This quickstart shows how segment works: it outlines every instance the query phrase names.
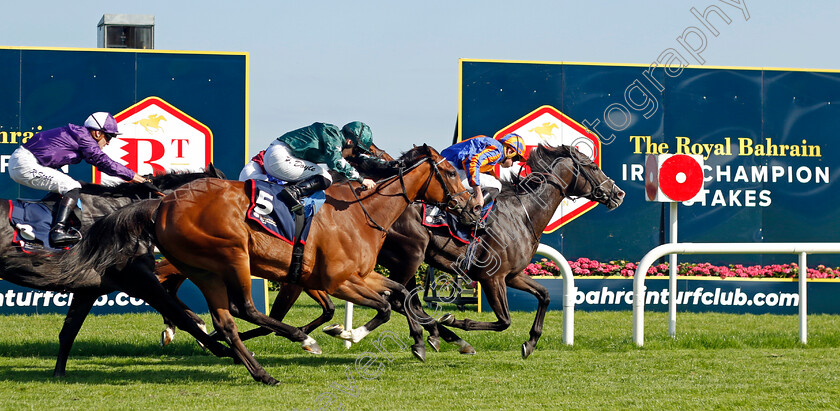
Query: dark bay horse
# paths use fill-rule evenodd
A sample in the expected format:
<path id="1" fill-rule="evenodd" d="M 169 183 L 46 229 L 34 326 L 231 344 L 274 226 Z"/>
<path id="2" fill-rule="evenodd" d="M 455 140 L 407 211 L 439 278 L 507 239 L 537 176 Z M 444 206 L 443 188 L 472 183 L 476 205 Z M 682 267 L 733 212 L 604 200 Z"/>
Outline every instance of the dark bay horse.
<path id="1" fill-rule="evenodd" d="M 527 176 L 506 185 L 496 200 L 495 210 L 489 215 L 492 221 L 474 249 L 468 254 L 468 245 L 453 240 L 445 228 L 430 228 L 422 225 L 422 208 L 418 205 L 411 206 L 391 228 L 379 256 L 379 263 L 390 270 L 390 278 L 404 284 L 411 290 L 418 290 L 414 276 L 422 261 L 445 273 L 459 273 L 481 284 L 487 302 L 497 316 L 497 322 L 481 322 L 468 319 L 457 320 L 450 314 L 444 315 L 437 323 L 425 321 L 421 322 L 430 333 L 429 342 L 436 351 L 439 345 L 438 333 L 448 342 L 459 345 L 462 353 L 471 353 L 472 347 L 442 325 L 446 325 L 467 330 L 482 330 L 501 331 L 510 327 L 510 316 L 506 293 L 507 286 L 527 292 L 538 299 L 538 308 L 529 339 L 522 346 L 522 357 L 527 358 L 533 351 L 541 335 L 544 318 L 549 302 L 549 295 L 546 289 L 523 272 L 535 254 L 543 231 L 564 198 L 580 197 L 595 201 L 613 209 L 621 204 L 625 194 L 593 161 L 571 146 L 553 147 L 540 145 L 530 153 L 527 163 L 531 171 Z M 414 314 L 422 309 L 417 293 L 413 291 L 409 308 Z"/>
<path id="2" fill-rule="evenodd" d="M 583 197 L 603 204 L 610 209 L 618 208 L 625 194 L 594 162 L 574 148 L 567 146 L 553 147 L 541 145 L 531 152 L 527 163 L 532 173 L 513 182 L 505 182 L 503 191 L 496 200 L 495 210 L 490 214 L 491 222 L 468 258 L 469 245 L 453 240 L 446 227 L 430 228 L 422 224 L 422 204 L 412 204 L 390 228 L 377 261 L 391 272 L 389 278 L 405 285 L 411 292 L 409 310 L 430 333 L 429 343 L 437 352 L 441 337 L 448 342 L 458 345 L 462 353 L 471 355 L 475 350 L 443 324 L 467 330 L 484 330 L 501 331 L 510 327 L 510 315 L 506 295 L 506 286 L 528 292 L 537 298 L 539 305 L 529 338 L 522 346 L 522 355 L 525 359 L 532 353 L 541 335 L 545 313 L 550 301 L 547 290 L 523 272 L 535 254 L 541 235 L 563 198 Z M 429 321 L 417 296 L 416 272 L 423 261 L 436 269 L 448 273 L 459 273 L 480 283 L 490 305 L 497 317 L 497 322 L 480 322 L 468 319 L 457 320 L 450 314 L 442 316 L 439 322 Z M 299 287 L 284 284 L 272 308 L 271 317 L 283 318 L 301 291 Z M 333 307 L 322 304 L 325 314 L 306 326 L 313 328 L 329 320 Z M 246 338 L 265 334 L 269 331 L 257 329 L 244 333 Z"/>
<path id="3" fill-rule="evenodd" d="M 125 258 L 118 263 L 99 270 L 84 270 L 68 269 L 60 264 L 67 253 L 45 251 L 23 252 L 18 245 L 11 242 L 14 230 L 10 224 L 0 224 L 0 238 L 7 239 L 0 242 L 0 277 L 15 284 L 41 290 L 74 293 L 64 324 L 59 335 L 59 351 L 54 372 L 55 377 L 65 375 L 66 363 L 71 347 L 87 315 L 98 297 L 118 289 L 134 297 L 143 299 L 157 310 L 171 317 L 203 343 L 207 344 L 210 340 L 183 311 L 174 299 L 168 296 L 150 271 L 142 271 L 149 259 L 154 261 L 149 248 L 147 253 L 137 253 L 138 258 Z M 206 177 L 224 178 L 223 174 L 211 165 L 205 171 L 198 173 L 176 173 L 152 177 L 152 185 L 126 183 L 111 187 L 88 184 L 83 185 L 81 192 L 83 230 L 94 221 L 128 204 L 144 199 L 158 197 L 161 191 L 169 191 L 187 182 Z M 222 356 L 231 356 L 229 350 L 220 344 L 214 342 L 209 348 L 216 354 Z M 0 214 L 9 215 L 9 200 L 0 200 Z M 88 240 L 96 243 L 96 237 Z"/>
<path id="4" fill-rule="evenodd" d="M 91 234 L 75 247 L 73 266 L 79 269 L 100 269 L 113 264 L 116 256 L 153 239 L 169 262 L 190 279 L 204 294 L 209 306 L 214 325 L 255 380 L 268 384 L 277 383 L 252 356 L 240 339 L 233 316 L 245 319 L 301 344 L 307 350 L 320 351 L 316 341 L 298 329 L 259 313 L 251 299 L 250 275 L 280 282 L 289 282 L 291 245 L 267 233 L 245 218 L 250 199 L 243 182 L 202 179 L 183 186 L 160 200 L 150 200 L 124 208 L 102 219 L 91 227 L 102 246 L 90 241 Z M 409 297 L 408 291 L 400 284 L 373 271 L 386 231 L 415 199 L 438 204 L 459 213 L 465 222 L 475 221 L 472 198 L 462 185 L 455 169 L 433 149 L 424 145 L 403 154 L 398 175 L 379 183 L 373 192 L 357 194 L 357 184 L 333 185 L 327 191 L 327 201 L 313 220 L 303 259 L 302 275 L 296 284 L 308 289 L 325 291 L 331 295 L 376 310 L 377 314 L 366 324 L 350 332 L 356 342 L 390 318 L 391 309 L 404 314 L 403 302 Z M 425 360 L 425 345 L 422 339 L 422 329 L 412 316 L 407 316 L 414 343 L 411 351 L 418 359 Z"/>

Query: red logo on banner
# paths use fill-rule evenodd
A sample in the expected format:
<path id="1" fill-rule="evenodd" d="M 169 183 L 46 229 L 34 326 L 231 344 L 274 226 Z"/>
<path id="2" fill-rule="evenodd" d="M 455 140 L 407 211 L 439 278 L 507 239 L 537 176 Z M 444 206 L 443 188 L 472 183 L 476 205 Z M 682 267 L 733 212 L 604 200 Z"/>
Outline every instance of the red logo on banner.
<path id="1" fill-rule="evenodd" d="M 102 150 L 112 158 L 140 174 L 157 174 L 181 170 L 193 171 L 206 167 L 212 160 L 212 132 L 209 128 L 167 102 L 157 97 L 149 97 L 115 115 L 121 134 Z M 94 168 L 94 183 L 118 183 L 123 180 L 103 174 Z"/>
<path id="2" fill-rule="evenodd" d="M 580 152 L 589 157 L 600 167 L 601 163 L 601 144 L 597 136 L 578 123 L 552 106 L 542 106 L 509 125 L 495 134 L 496 137 L 511 133 L 515 133 L 524 138 L 526 146 L 526 153 L 528 153 L 540 143 L 554 146 L 563 145 L 575 146 Z M 564 199 L 544 231 L 546 233 L 552 232 L 597 206 L 598 203 L 583 198 L 579 198 L 574 200 Z M 515 165 L 511 169 L 519 170 L 519 166 Z"/>

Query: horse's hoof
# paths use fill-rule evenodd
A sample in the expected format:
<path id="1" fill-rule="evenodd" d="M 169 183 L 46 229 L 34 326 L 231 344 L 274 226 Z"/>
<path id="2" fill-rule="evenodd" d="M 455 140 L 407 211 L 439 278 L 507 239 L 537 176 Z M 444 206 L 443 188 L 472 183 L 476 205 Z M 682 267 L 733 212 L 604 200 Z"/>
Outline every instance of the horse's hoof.
<path id="1" fill-rule="evenodd" d="M 440 338 L 435 336 L 431 336 L 427 337 L 427 341 L 431 347 L 432 347 L 435 352 L 439 352 L 440 348 Z"/>
<path id="2" fill-rule="evenodd" d="M 424 345 L 419 345 L 415 346 L 412 346 L 412 352 L 415 357 L 416 358 L 422 362 L 425 362 L 425 354 L 426 350 Z"/>
<path id="3" fill-rule="evenodd" d="M 460 347 L 459 349 L 459 353 L 465 355 L 475 355 L 476 353 L 475 349 L 469 344 L 467 342 L 466 344 Z"/>
<path id="4" fill-rule="evenodd" d="M 262 382 L 267 385 L 272 386 L 279 385 L 280 382 L 274 378 L 270 376 L 267 375 L 261 382 Z"/>
<path id="5" fill-rule="evenodd" d="M 315 339 L 311 337 L 307 337 L 307 339 L 302 342 L 302 349 L 307 352 L 318 355 L 323 353 L 322 352 L 321 348 Z"/>
<path id="6" fill-rule="evenodd" d="M 175 331 L 170 328 L 166 328 L 163 332 L 162 330 L 160 342 L 161 347 L 165 347 L 166 346 L 173 341 L 174 337 L 174 332 Z"/>
<path id="7" fill-rule="evenodd" d="M 523 359 L 527 359 L 530 354 L 534 352 L 534 347 L 530 346 L 527 341 L 526 343 L 523 343 L 522 348 L 522 357 Z"/>
<path id="8" fill-rule="evenodd" d="M 455 317 L 450 313 L 448 313 L 438 318 L 437 322 L 444 325 L 451 325 L 455 322 Z"/>
<path id="9" fill-rule="evenodd" d="M 322 329 L 323 332 L 330 336 L 334 337 L 339 338 L 343 331 L 345 331 L 343 326 L 340 324 L 332 324 L 334 325 L 327 326 Z"/>

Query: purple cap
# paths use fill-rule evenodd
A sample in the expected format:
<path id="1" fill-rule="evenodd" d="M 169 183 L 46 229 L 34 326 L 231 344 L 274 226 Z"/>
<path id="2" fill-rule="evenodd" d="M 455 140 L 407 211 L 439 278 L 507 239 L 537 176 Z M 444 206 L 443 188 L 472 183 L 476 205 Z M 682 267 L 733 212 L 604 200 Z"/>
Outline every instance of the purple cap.
<path id="1" fill-rule="evenodd" d="M 116 120 L 110 113 L 104 112 L 97 112 L 90 115 L 85 121 L 84 126 L 89 129 L 100 130 L 108 134 L 121 134 L 118 130 L 118 125 Z"/>

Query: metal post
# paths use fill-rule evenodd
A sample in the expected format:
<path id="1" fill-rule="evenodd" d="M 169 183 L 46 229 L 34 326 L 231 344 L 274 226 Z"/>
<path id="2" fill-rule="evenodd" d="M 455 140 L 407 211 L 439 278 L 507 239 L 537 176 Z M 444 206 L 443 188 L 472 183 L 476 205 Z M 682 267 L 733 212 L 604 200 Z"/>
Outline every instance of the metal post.
<path id="1" fill-rule="evenodd" d="M 675 253 L 670 255 L 669 266 L 670 264 L 669 283 L 669 291 L 670 295 L 669 300 L 669 335 L 674 338 L 676 337 L 676 312 L 677 308 L 676 304 L 677 290 L 678 255 Z M 675 245 L 678 241 L 678 202 L 671 202 L 669 215 L 670 217 L 670 243 Z"/>
<path id="2" fill-rule="evenodd" d="M 798 281 L 799 289 L 799 328 L 800 342 L 803 344 L 807 344 L 807 254 L 803 251 L 799 256 L 799 277 Z"/>
<path id="3" fill-rule="evenodd" d="M 349 302 L 345 302 L 345 330 L 352 330 L 353 328 L 352 321 L 353 323 L 353 303 Z M 344 342 L 346 348 L 348 349 L 353 345 L 349 340 Z"/>

